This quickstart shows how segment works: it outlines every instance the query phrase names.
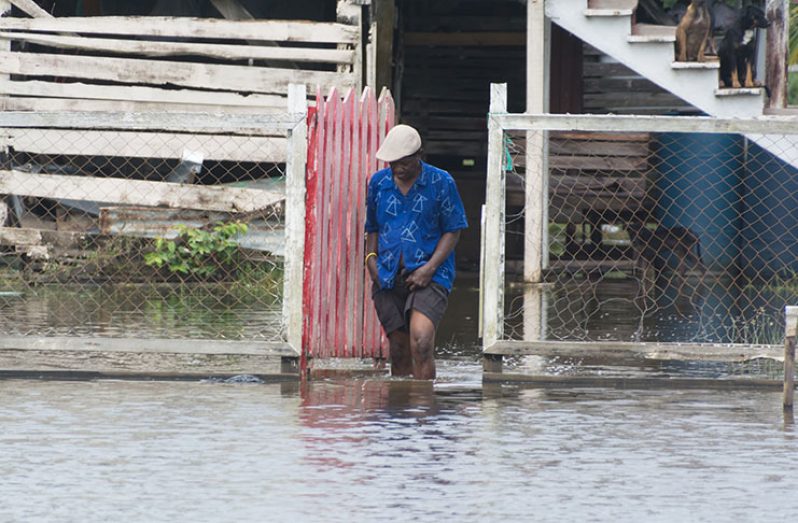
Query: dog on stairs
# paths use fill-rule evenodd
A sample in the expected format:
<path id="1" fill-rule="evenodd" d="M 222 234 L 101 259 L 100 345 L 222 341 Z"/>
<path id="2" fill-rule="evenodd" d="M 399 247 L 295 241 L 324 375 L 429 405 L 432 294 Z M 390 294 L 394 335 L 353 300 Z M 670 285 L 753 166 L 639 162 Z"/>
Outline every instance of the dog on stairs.
<path id="1" fill-rule="evenodd" d="M 692 0 L 687 8 L 676 29 L 675 54 L 676 61 L 683 62 L 704 62 L 706 51 L 714 53 L 714 41 L 712 37 L 713 24 L 711 10 L 712 0 Z"/>
<path id="2" fill-rule="evenodd" d="M 766 28 L 770 26 L 770 22 L 761 8 L 755 5 L 749 5 L 741 10 L 734 24 L 727 30 L 719 48 L 721 87 L 731 88 L 750 87 L 756 87 L 754 68 L 754 62 L 756 51 L 756 29 L 761 28 Z"/>

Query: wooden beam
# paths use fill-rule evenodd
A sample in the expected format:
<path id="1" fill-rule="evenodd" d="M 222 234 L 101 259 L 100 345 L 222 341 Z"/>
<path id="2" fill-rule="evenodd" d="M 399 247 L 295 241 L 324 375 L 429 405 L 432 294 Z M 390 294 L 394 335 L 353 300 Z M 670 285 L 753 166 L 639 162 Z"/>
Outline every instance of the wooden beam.
<path id="1" fill-rule="evenodd" d="M 40 129 L 18 129 L 0 128 L 0 144 L 12 147 L 16 150 L 36 154 L 54 154 L 100 156 L 114 156 L 144 158 L 180 158 L 185 150 L 202 151 L 206 159 L 245 162 L 262 162 L 281 163 L 286 160 L 286 139 L 282 137 L 257 137 L 179 134 L 175 133 L 154 133 L 107 131 L 79 131 Z"/>
<path id="2" fill-rule="evenodd" d="M 0 112 L 0 127 L 46 130 L 37 128 L 71 129 L 84 129 L 90 131 L 106 129 L 154 131 L 158 130 L 217 134 L 223 131 L 228 132 L 238 130 L 253 134 L 273 135 L 282 136 L 286 130 L 293 129 L 303 116 L 281 113 L 232 115 L 221 113 L 208 113 L 202 114 L 179 112 L 164 114 L 141 113 L 99 112 L 92 113 Z M 198 135 L 207 140 L 220 138 Z"/>
<path id="3" fill-rule="evenodd" d="M 180 105 L 187 104 L 250 107 L 285 107 L 287 102 L 285 96 L 256 94 L 245 95 L 231 92 L 205 91 L 186 89 L 165 89 L 141 86 L 103 85 L 95 85 L 78 82 L 70 83 L 59 83 L 34 80 L 28 81 L 9 81 L 0 81 L 0 94 L 62 98 L 150 102 Z"/>
<path id="4" fill-rule="evenodd" d="M 151 112 L 162 113 L 187 111 L 201 113 L 250 114 L 262 114 L 266 109 L 283 110 L 285 105 L 283 98 L 280 103 L 269 107 L 261 106 L 209 105 L 161 102 L 147 102 L 116 100 L 105 100 L 70 98 L 0 97 L 0 110 L 10 111 L 63 112 L 111 112 L 115 111 L 137 113 Z"/>
<path id="5" fill-rule="evenodd" d="M 285 197 L 281 193 L 261 190 L 216 186 L 196 186 L 163 182 L 75 176 L 35 174 L 13 170 L 0 170 L 0 194 L 10 194 L 50 198 L 64 198 L 91 201 L 100 200 L 121 204 L 212 210 L 228 212 L 247 212 L 268 207 L 282 202 Z"/>
<path id="6" fill-rule="evenodd" d="M 674 360 L 695 361 L 742 362 L 760 359 L 781 360 L 783 347 L 779 345 L 717 344 L 687 343 L 621 342 L 598 342 L 556 341 L 500 341 L 485 349 L 485 353 L 506 356 L 532 355 L 548 357 L 575 358 L 634 358 L 640 361 L 647 360 L 670 361 Z"/>
<path id="7" fill-rule="evenodd" d="M 798 307 L 794 306 L 787 306 L 785 309 L 785 335 L 784 358 L 783 409 L 792 411 L 793 410 L 795 382 L 795 363 L 796 339 L 798 336 Z"/>
<path id="8" fill-rule="evenodd" d="M 46 244 L 51 244 L 63 248 L 77 248 L 84 239 L 86 234 L 67 231 L 62 231 L 39 229 L 11 227 L 0 227 L 0 245 L 23 246 L 34 246 Z"/>
<path id="9" fill-rule="evenodd" d="M 285 252 L 291 255 L 285 256 L 285 265 L 283 311 L 283 324 L 286 330 L 286 339 L 290 346 L 299 351 L 303 351 L 302 338 L 304 312 L 303 308 L 305 241 L 306 201 L 306 186 L 305 181 L 307 157 L 307 123 L 303 118 L 289 134 L 286 174 Z M 293 84 L 289 88 L 289 112 L 300 114 L 307 114 L 306 86 Z"/>
<path id="10" fill-rule="evenodd" d="M 23 228 L 7 227 L 0 227 L 0 245 L 9 246 L 27 246 L 42 245 L 42 236 L 40 230 Z"/>
<path id="11" fill-rule="evenodd" d="M 244 92 L 269 93 L 285 93 L 288 83 L 300 81 L 311 85 L 335 86 L 343 89 L 355 85 L 354 75 L 333 72 L 270 68 L 258 68 L 245 66 L 103 57 L 10 52 L 0 52 L 0 73 L 34 76 L 48 75 L 72 78 L 84 78 L 124 83 L 165 85 Z"/>
<path id="12" fill-rule="evenodd" d="M 98 38 L 75 36 L 65 36 L 25 32 L 0 32 L 0 40 L 21 41 L 57 48 L 89 50 L 106 53 L 133 54 L 147 56 L 200 56 L 223 59 L 238 60 L 276 60 L 341 64 L 351 64 L 354 60 L 354 51 L 345 49 L 336 49 L 241 45 L 196 43 Z"/>
<path id="13" fill-rule="evenodd" d="M 359 93 L 363 84 L 362 36 L 360 31 L 361 25 L 361 7 L 351 0 L 337 0 L 336 5 L 336 21 L 343 24 L 358 28 L 358 36 L 354 43 L 355 59 L 352 65 L 339 65 L 336 70 L 340 73 L 346 73 L 352 71 L 356 82 L 352 85 Z M 339 44 L 337 48 L 347 47 Z"/>
<path id="14" fill-rule="evenodd" d="M 43 9 L 33 0 L 11 0 L 9 2 L 30 16 L 36 18 L 53 18 L 52 15 Z"/>
<path id="15" fill-rule="evenodd" d="M 298 380 L 298 367 L 286 364 L 286 360 L 296 360 L 298 354 L 284 342 L 247 342 L 223 340 L 200 340 L 121 338 L 32 337 L 18 336 L 5 336 L 0 341 L 0 376 L 45 376 L 73 378 L 77 376 L 93 378 L 102 377 L 124 378 L 187 379 L 195 380 L 201 377 L 216 376 L 227 377 L 243 374 L 249 374 L 265 379 Z"/>
<path id="16" fill-rule="evenodd" d="M 254 20 L 234 21 L 218 19 L 175 17 L 60 17 L 56 18 L 0 18 L 0 30 L 19 30 L 43 32 L 72 32 L 84 34 L 132 35 L 141 36 L 238 40 L 267 40 L 293 42 L 339 43 L 355 44 L 359 34 L 358 28 L 344 24 L 321 22 L 277 20 Z"/>
<path id="17" fill-rule="evenodd" d="M 789 20 L 790 2 L 786 0 L 767 0 L 766 7 L 766 15 L 771 24 L 766 33 L 765 51 L 766 55 L 766 84 L 770 90 L 769 107 L 782 108 L 787 106 L 788 98 L 788 75 L 787 71 L 789 48 Z"/>
<path id="18" fill-rule="evenodd" d="M 383 87 L 393 89 L 393 52 L 394 28 L 396 9 L 394 0 L 372 0 L 372 6 L 375 28 L 373 35 L 374 39 L 372 43 L 375 47 L 374 52 L 375 82 L 373 86 L 378 93 Z"/>
<path id="19" fill-rule="evenodd" d="M 486 260 L 480 269 L 481 279 L 484 283 L 482 302 L 484 310 L 483 317 L 483 347 L 490 346 L 502 338 L 504 325 L 504 261 L 505 251 L 504 246 L 505 224 L 504 216 L 505 202 L 504 139 L 504 130 L 491 119 L 489 123 L 488 158 L 485 224 L 481 240 L 485 243 Z M 507 113 L 507 84 L 491 84 L 490 114 Z"/>
<path id="20" fill-rule="evenodd" d="M 747 377 L 739 378 L 672 378 L 668 377 L 634 378 L 595 376 L 570 376 L 566 375 L 549 376 L 485 372 L 483 376 L 483 383 L 511 383 L 530 387 L 579 388 L 577 387 L 598 388 L 638 389 L 646 390 L 663 388 L 677 390 L 686 389 L 734 390 L 776 390 L 781 384 L 779 380 L 755 379 Z"/>
<path id="21" fill-rule="evenodd" d="M 528 283 L 538 283 L 542 281 L 543 271 L 548 263 L 548 145 L 544 131 L 527 132 L 525 148 L 526 179 L 525 188 L 525 205 L 524 270 L 524 281 Z M 526 36 L 527 58 L 527 89 L 526 104 L 528 112 L 543 113 L 548 111 L 548 81 L 549 73 L 548 60 L 549 30 L 545 16 L 544 0 L 528 0 L 527 5 L 527 31 Z"/>
<path id="22" fill-rule="evenodd" d="M 179 235 L 178 224 L 193 228 L 200 228 L 212 223 L 240 220 L 250 224 L 247 232 L 236 237 L 234 241 L 242 248 L 269 253 L 274 256 L 285 257 L 285 229 L 276 217 L 277 213 L 274 207 L 252 213 L 226 213 L 187 209 L 167 209 L 160 207 L 125 206 L 100 207 L 99 223 L 100 233 L 104 235 L 114 235 L 134 237 L 153 238 L 159 237 L 171 239 Z M 252 217 L 253 213 L 265 216 L 265 220 Z"/>
<path id="23" fill-rule="evenodd" d="M 274 342 L 186 339 L 97 338 L 85 339 L 73 337 L 48 337 L 4 336 L 0 341 L 0 349 L 5 350 L 34 351 L 51 350 L 98 352 L 122 352 L 172 354 L 256 355 L 297 356 L 295 352 L 283 342 Z"/>
<path id="24" fill-rule="evenodd" d="M 0 0 L 0 23 L 4 21 L 10 14 L 12 7 L 11 3 L 6 0 Z M 11 47 L 11 42 L 0 42 L 0 51 L 10 51 Z M 6 81 L 11 77 L 8 75 L 0 74 L 0 82 Z"/>
<path id="25" fill-rule="evenodd" d="M 461 32 L 455 33 L 425 32 L 406 32 L 403 37 L 406 46 L 445 46 L 470 47 L 515 46 L 523 47 L 526 43 L 526 33 L 498 32 Z"/>
<path id="26" fill-rule="evenodd" d="M 798 118 L 794 116 L 769 116 L 758 118 L 681 117 L 675 116 L 642 116 L 596 115 L 567 115 L 533 114 L 495 114 L 488 117 L 506 130 L 592 131 L 604 132 L 608 129 L 619 132 L 685 132 L 734 133 L 775 135 L 782 134 L 792 135 L 798 133 Z"/>

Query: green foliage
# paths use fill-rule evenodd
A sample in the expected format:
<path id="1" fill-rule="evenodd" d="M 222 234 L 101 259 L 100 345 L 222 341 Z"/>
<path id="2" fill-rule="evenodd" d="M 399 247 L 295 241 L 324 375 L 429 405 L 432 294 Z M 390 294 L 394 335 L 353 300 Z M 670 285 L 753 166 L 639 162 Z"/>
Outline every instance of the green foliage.
<path id="1" fill-rule="evenodd" d="M 153 251 L 145 253 L 144 260 L 148 266 L 159 268 L 166 267 L 171 273 L 194 277 L 205 281 L 218 276 L 220 272 L 233 272 L 239 251 L 235 238 L 247 232 L 248 226 L 241 222 L 219 223 L 210 230 L 190 228 L 184 225 L 176 226 L 179 234 L 175 240 L 168 240 L 160 237 L 155 239 Z"/>
<path id="2" fill-rule="evenodd" d="M 798 105 L 798 73 L 789 73 L 788 78 L 788 105 Z M 796 22 L 798 23 L 798 19 Z"/>
<path id="3" fill-rule="evenodd" d="M 789 54 L 788 61 L 790 65 L 798 63 L 798 4 L 791 3 L 789 10 Z"/>

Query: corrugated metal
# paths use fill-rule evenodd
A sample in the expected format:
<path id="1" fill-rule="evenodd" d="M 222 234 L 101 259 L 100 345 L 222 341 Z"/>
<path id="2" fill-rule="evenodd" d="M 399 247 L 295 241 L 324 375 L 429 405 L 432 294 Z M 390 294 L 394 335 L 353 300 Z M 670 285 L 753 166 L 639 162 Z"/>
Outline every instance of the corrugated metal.
<path id="1" fill-rule="evenodd" d="M 367 87 L 359 98 L 353 89 L 344 96 L 334 89 L 325 97 L 318 93 L 316 105 L 309 114 L 309 142 L 307 184 L 307 208 L 304 300 L 306 313 L 303 338 L 304 357 L 362 357 L 387 358 L 387 340 L 381 330 L 371 299 L 371 283 L 365 272 L 364 253 L 365 194 L 369 176 L 382 166 L 376 159 L 375 154 L 385 134 L 394 122 L 394 102 L 387 90 L 377 99 L 373 90 Z"/>

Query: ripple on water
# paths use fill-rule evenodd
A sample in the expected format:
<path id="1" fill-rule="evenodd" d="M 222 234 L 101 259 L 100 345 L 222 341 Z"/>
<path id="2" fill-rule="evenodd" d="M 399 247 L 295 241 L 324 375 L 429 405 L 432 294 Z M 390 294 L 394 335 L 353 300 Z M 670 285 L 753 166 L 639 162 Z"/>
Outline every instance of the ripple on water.
<path id="1" fill-rule="evenodd" d="M 62 382 L 0 381 L 0 519 L 21 521 L 168 520 L 255 520 L 347 521 L 447 519 L 457 521 L 511 520 L 681 520 L 758 519 L 764 512 L 783 517 L 798 517 L 798 502 L 788 494 L 798 488 L 798 478 L 789 472 L 789 458 L 796 445 L 794 427 L 784 426 L 778 394 L 753 392 L 581 390 L 481 389 L 457 385 L 460 369 L 443 365 L 440 383 L 380 378 L 277 385 L 198 383 Z"/>

